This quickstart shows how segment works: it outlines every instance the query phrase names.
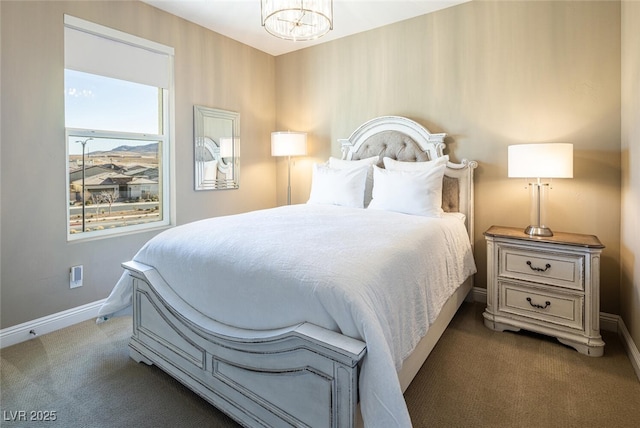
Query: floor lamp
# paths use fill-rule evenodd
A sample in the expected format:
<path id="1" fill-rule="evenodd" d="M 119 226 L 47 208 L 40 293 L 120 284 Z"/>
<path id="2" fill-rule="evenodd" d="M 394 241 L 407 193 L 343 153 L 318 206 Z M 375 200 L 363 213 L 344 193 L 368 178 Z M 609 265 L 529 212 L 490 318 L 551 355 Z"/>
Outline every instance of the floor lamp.
<path id="1" fill-rule="evenodd" d="M 536 179 L 529 183 L 531 202 L 531 224 L 525 229 L 525 233 L 532 236 L 554 236 L 547 224 L 546 208 L 548 196 L 549 183 L 541 180 L 552 178 L 573 178 L 573 144 L 567 143 L 545 143 L 543 144 L 526 144 L 512 145 L 508 147 L 508 177 L 515 177 Z"/>
<path id="2" fill-rule="evenodd" d="M 272 156 L 287 156 L 288 168 L 287 204 L 287 205 L 291 205 L 291 156 L 301 156 L 306 155 L 307 149 L 307 137 L 306 133 L 300 132 L 272 132 L 271 137 L 271 152 Z"/>

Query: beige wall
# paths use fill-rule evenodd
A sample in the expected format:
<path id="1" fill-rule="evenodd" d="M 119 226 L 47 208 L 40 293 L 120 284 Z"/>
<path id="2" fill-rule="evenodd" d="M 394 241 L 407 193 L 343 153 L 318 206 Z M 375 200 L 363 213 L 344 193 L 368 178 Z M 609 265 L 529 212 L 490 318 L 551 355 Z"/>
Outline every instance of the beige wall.
<path id="1" fill-rule="evenodd" d="M 475 1 L 418 18 L 275 58 L 138 2 L 12 2 L 0 1 L 1 55 L 0 67 L 2 121 L 0 158 L 1 283 L 1 329 L 106 297 L 120 273 L 119 263 L 129 259 L 153 232 L 75 244 L 66 243 L 64 193 L 64 159 L 62 80 L 62 13 L 67 13 L 175 47 L 176 53 L 176 171 L 178 224 L 205 217 L 271 206 L 286 201 L 286 162 L 280 159 L 274 184 L 274 162 L 269 153 L 269 133 L 274 130 L 301 130 L 309 132 L 310 156 L 294 160 L 292 178 L 294 203 L 307 201 L 312 162 L 340 155 L 336 139 L 347 137 L 360 123 L 380 115 L 403 115 L 415 119 L 434 132 L 448 132 L 448 150 L 453 159 L 471 158 L 481 163 L 476 172 L 476 257 L 479 269 L 476 285 L 484 287 L 486 274 L 483 231 L 493 224 L 524 226 L 528 223 L 528 199 L 521 181 L 506 178 L 506 149 L 509 144 L 545 141 L 573 142 L 575 146 L 574 180 L 556 180 L 551 198 L 550 222 L 553 229 L 598 235 L 606 246 L 602 266 L 602 311 L 622 314 L 636 342 L 640 344 L 640 293 L 638 263 L 638 174 L 629 165 L 639 164 L 638 96 L 638 34 L 635 30 L 640 4 L 629 1 L 619 2 L 509 2 Z M 192 109 L 194 103 L 241 112 L 242 154 L 240 191 L 193 192 Z M 76 263 L 85 265 L 85 286 L 74 290 L 68 288 L 68 268 Z M 624 48 L 621 58 L 620 26 Z"/>
<path id="2" fill-rule="evenodd" d="M 640 2 L 627 0 L 622 2 L 622 211 L 621 242 L 621 270 L 620 313 L 636 345 L 640 346 L 640 167 L 640 102 L 640 34 L 638 24 L 640 20 Z"/>
<path id="3" fill-rule="evenodd" d="M 1 328 L 7 327 L 89 303 L 106 297 L 122 271 L 120 263 L 129 259 L 154 233 L 150 232 L 85 242 L 68 243 L 66 239 L 64 107 L 63 92 L 63 14 L 68 14 L 175 47 L 175 159 L 177 202 L 177 222 L 182 223 L 211 216 L 274 206 L 276 201 L 274 177 L 275 163 L 269 152 L 269 138 L 275 124 L 275 59 L 271 56 L 139 2 L 54 2 L 4 1 L 0 3 L 1 19 L 1 102 L 2 106 L 1 141 L 1 231 Z M 193 174 L 193 104 L 241 112 L 241 173 L 239 190 L 195 192 Z M 84 265 L 85 280 L 82 288 L 69 290 L 69 267 L 78 264 Z"/>
<path id="4" fill-rule="evenodd" d="M 276 58 L 278 124 L 311 133 L 310 158 L 299 161 L 294 172 L 294 202 L 305 202 L 310 188 L 310 163 L 340 154 L 337 138 L 346 138 L 360 123 L 380 115 L 404 115 L 424 124 L 431 132 L 446 132 L 449 153 L 455 161 L 466 157 L 480 162 L 476 174 L 476 225 L 475 250 L 478 267 L 477 286 L 486 287 L 486 253 L 483 232 L 493 224 L 525 227 L 529 221 L 528 194 L 520 180 L 507 178 L 506 146 L 517 143 L 544 142 L 569 142 L 574 144 L 574 178 L 555 180 L 550 201 L 550 227 L 555 230 L 597 235 L 606 246 L 602 262 L 601 311 L 619 313 L 620 239 L 620 3 L 616 2 L 529 2 L 476 1 Z M 282 186 L 283 169 L 278 168 L 279 190 Z"/>

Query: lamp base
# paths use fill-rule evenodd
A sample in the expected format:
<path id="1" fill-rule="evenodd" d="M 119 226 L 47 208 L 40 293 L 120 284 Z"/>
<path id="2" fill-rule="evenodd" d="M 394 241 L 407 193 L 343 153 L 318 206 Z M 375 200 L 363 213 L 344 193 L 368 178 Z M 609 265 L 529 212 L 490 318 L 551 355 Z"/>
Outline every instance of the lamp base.
<path id="1" fill-rule="evenodd" d="M 532 236 L 543 236 L 548 237 L 553 236 L 553 232 L 547 227 L 543 226 L 537 226 L 529 225 L 524 231 L 524 233 L 529 235 Z"/>

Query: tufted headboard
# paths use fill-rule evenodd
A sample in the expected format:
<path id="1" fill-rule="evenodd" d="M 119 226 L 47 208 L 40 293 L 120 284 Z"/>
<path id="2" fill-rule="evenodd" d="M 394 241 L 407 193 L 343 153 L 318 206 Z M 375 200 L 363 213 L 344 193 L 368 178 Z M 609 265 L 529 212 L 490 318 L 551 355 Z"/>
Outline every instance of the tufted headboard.
<path id="1" fill-rule="evenodd" d="M 433 160 L 443 156 L 445 133 L 432 134 L 425 128 L 413 120 L 404 117 L 394 116 L 383 116 L 368 121 L 356 129 L 349 138 L 340 140 L 343 160 L 356 160 L 379 155 L 378 167 L 383 167 L 382 157 L 388 157 L 399 161 L 418 162 Z M 474 212 L 473 195 L 473 170 L 478 164 L 474 161 L 462 160 L 459 164 L 448 161 L 443 182 L 443 196 L 442 207 L 445 212 L 459 212 L 465 215 L 467 228 L 472 244 L 473 242 Z"/>

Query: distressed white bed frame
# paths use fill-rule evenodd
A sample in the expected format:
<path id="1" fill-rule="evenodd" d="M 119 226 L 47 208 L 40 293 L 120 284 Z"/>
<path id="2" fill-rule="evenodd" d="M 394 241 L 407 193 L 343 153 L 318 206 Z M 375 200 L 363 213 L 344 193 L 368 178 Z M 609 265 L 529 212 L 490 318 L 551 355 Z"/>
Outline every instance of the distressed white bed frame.
<path id="1" fill-rule="evenodd" d="M 362 425 L 358 402 L 358 380 L 359 364 L 366 355 L 366 343 L 308 323 L 275 330 L 245 330 L 222 324 L 195 310 L 177 295 L 153 267 L 132 261 L 123 264 L 133 278 L 133 334 L 129 344 L 131 357 L 136 361 L 156 365 L 244 426 L 253 427 L 295 426 L 300 427 L 353 427 Z M 341 140 L 344 159 L 351 159 L 371 137 L 383 132 L 392 131 L 405 135 L 418 144 L 430 160 L 443 155 L 445 134 L 432 134 L 415 122 L 406 118 L 388 116 L 374 119 L 362 125 L 346 140 Z M 446 303 L 436 321 L 414 351 L 405 361 L 399 377 L 403 392 L 407 388 L 473 286 L 470 277 Z M 459 211 L 465 214 L 467 229 L 473 244 L 473 172 L 476 162 L 463 161 L 459 164 L 449 162 L 445 175 L 457 181 L 459 204 Z M 390 154 L 387 147 L 382 147 L 379 152 Z"/>

